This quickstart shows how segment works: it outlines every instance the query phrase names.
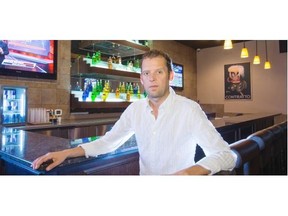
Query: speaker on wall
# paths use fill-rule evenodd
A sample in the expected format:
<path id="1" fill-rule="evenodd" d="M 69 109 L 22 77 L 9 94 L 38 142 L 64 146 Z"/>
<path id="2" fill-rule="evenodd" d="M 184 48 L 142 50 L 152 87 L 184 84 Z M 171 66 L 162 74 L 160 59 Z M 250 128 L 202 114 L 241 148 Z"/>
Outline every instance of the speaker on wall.
<path id="1" fill-rule="evenodd" d="M 287 53 L 287 40 L 279 40 L 279 52 L 282 53 Z"/>

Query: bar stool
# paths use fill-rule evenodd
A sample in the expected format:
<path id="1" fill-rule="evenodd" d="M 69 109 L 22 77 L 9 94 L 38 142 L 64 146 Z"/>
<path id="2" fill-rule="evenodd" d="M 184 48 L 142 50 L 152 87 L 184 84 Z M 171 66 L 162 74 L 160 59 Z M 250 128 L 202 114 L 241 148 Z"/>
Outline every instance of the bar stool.
<path id="1" fill-rule="evenodd" d="M 273 150 L 272 146 L 273 134 L 272 132 L 266 129 L 262 129 L 262 130 L 256 132 L 248 136 L 247 139 L 252 140 L 254 140 L 258 145 L 261 152 L 260 157 L 261 170 L 261 174 L 272 175 L 273 173 Z"/>
<path id="2" fill-rule="evenodd" d="M 251 139 L 242 139 L 230 144 L 230 149 L 237 155 L 237 159 L 235 169 L 236 175 L 257 175 L 261 174 L 260 157 L 260 149 L 256 141 L 255 141 Z"/>

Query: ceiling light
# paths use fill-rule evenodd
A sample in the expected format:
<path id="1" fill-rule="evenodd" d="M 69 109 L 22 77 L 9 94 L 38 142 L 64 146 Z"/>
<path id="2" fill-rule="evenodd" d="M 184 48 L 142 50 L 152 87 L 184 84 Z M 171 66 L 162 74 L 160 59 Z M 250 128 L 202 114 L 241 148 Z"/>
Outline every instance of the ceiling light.
<path id="1" fill-rule="evenodd" d="M 241 52 L 241 58 L 245 58 L 249 57 L 248 49 L 245 47 L 245 42 L 242 44 L 244 44 L 242 49 Z"/>
<path id="2" fill-rule="evenodd" d="M 233 48 L 232 41 L 230 40 L 225 40 L 224 43 L 224 49 L 232 49 Z"/>
<path id="3" fill-rule="evenodd" d="M 254 57 L 253 64 L 260 64 L 260 58 L 258 54 L 258 48 L 257 39 L 256 42 L 256 53 Z"/>
<path id="4" fill-rule="evenodd" d="M 264 66 L 264 69 L 270 69 L 271 68 L 271 64 L 268 59 L 267 45 L 267 41 L 265 39 L 265 45 L 266 59 Z"/>

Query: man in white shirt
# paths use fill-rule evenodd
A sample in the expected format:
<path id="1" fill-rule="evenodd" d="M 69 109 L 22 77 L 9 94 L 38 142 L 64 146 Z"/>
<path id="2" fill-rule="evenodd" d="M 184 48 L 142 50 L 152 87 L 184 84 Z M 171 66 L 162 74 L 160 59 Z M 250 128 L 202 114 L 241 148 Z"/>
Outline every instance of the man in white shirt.
<path id="1" fill-rule="evenodd" d="M 66 158 L 84 156 L 88 157 L 107 153 L 115 150 L 123 144 L 135 133 L 139 153 L 140 175 L 153 175 L 176 174 L 184 175 L 188 174 L 201 175 L 209 175 L 214 174 L 222 170 L 231 170 L 235 167 L 236 156 L 230 149 L 228 145 L 207 118 L 198 103 L 176 94 L 169 85 L 169 81 L 173 79 L 174 75 L 172 68 L 172 62 L 170 58 L 166 53 L 156 50 L 152 50 L 143 55 L 141 67 L 142 71 L 140 77 L 141 82 L 147 94 L 147 98 L 133 103 L 124 111 L 120 118 L 115 124 L 112 129 L 99 139 L 79 146 L 78 147 L 57 152 L 52 152 L 38 158 L 31 164 L 35 170 L 45 161 L 52 159 L 53 163 L 49 165 L 46 169 L 48 171 L 63 162 Z M 197 143 L 203 150 L 206 156 L 195 164 L 194 158 Z"/>

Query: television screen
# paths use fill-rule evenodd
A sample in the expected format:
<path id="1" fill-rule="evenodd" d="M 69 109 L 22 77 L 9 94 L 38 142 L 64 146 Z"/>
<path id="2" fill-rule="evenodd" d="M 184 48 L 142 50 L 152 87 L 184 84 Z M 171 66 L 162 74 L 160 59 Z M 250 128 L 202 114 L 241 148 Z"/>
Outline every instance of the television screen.
<path id="1" fill-rule="evenodd" d="M 170 86 L 175 89 L 183 90 L 184 86 L 184 82 L 182 81 L 184 81 L 183 76 L 184 70 L 183 65 L 177 64 L 178 63 L 173 63 L 174 77 L 175 78 L 171 81 L 170 82 Z"/>
<path id="2" fill-rule="evenodd" d="M 57 79 L 57 41 L 53 40 L 0 40 L 0 75 L 14 76 L 23 77 L 38 78 L 51 79 Z"/>

